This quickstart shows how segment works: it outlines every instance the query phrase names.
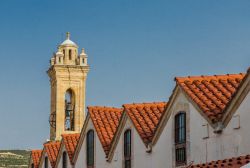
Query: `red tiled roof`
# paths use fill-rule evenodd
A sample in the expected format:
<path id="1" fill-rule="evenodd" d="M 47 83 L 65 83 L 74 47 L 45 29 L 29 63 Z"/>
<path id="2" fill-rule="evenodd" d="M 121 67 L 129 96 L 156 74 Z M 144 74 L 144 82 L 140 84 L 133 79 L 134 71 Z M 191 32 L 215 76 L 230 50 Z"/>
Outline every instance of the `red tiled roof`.
<path id="1" fill-rule="evenodd" d="M 213 75 L 215 76 L 203 76 L 181 77 L 176 77 L 176 82 L 197 105 L 212 122 L 216 122 L 221 120 L 223 115 L 224 110 L 232 98 L 240 84 L 245 75 L 241 73 L 242 74 Z"/>
<path id="2" fill-rule="evenodd" d="M 250 161 L 250 155 L 245 155 L 247 156 L 241 156 L 228 159 L 221 160 L 209 162 L 210 163 L 199 164 L 190 166 L 190 168 L 216 168 L 214 167 L 219 168 L 240 168 L 240 167 L 245 165 L 249 163 Z"/>
<path id="3" fill-rule="evenodd" d="M 73 156 L 78 142 L 80 137 L 80 134 L 78 133 L 74 133 L 76 134 L 64 134 L 62 135 L 63 141 L 65 145 L 65 147 L 67 151 L 71 164 L 73 164 Z"/>
<path id="4" fill-rule="evenodd" d="M 49 142 L 45 144 L 44 145 L 45 149 L 51 164 L 52 168 L 54 168 L 56 163 L 57 156 L 59 151 L 60 146 L 60 142 L 59 141 L 55 141 L 53 142 Z"/>
<path id="5" fill-rule="evenodd" d="M 117 129 L 119 122 L 121 118 L 122 113 L 122 109 L 120 108 L 109 107 L 91 106 L 93 107 L 88 107 L 88 111 L 89 113 L 96 130 L 98 136 L 104 149 L 105 154 L 107 155 L 109 152 L 111 145 L 112 140 Z"/>
<path id="6" fill-rule="evenodd" d="M 145 144 L 147 144 L 152 141 L 156 128 L 164 111 L 165 107 L 167 103 L 163 102 L 160 102 L 156 103 L 150 103 L 130 104 L 124 104 L 123 106 L 126 112 L 132 121 L 140 136 Z"/>
<path id="7" fill-rule="evenodd" d="M 40 159 L 42 152 L 42 150 L 32 150 L 31 153 L 31 157 L 33 165 L 34 163 L 34 168 L 38 168 Z"/>

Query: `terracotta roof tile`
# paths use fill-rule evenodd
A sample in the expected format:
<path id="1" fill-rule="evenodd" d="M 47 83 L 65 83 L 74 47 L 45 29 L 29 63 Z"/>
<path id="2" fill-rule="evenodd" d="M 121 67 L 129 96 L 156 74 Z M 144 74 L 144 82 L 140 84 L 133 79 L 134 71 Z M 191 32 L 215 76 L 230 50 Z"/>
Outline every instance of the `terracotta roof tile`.
<path id="1" fill-rule="evenodd" d="M 236 92 L 236 91 L 245 75 L 246 74 L 239 74 L 216 75 L 212 76 L 202 76 L 176 77 L 176 82 L 199 107 L 204 113 L 212 122 L 216 122 L 221 120 L 223 115 L 224 110 Z"/>
<path id="2" fill-rule="evenodd" d="M 88 111 L 89 113 L 96 130 L 98 136 L 104 149 L 105 154 L 108 155 L 114 135 L 118 127 L 119 122 L 121 118 L 122 113 L 122 109 L 120 108 L 109 107 L 91 106 L 93 107 L 88 107 Z"/>
<path id="3" fill-rule="evenodd" d="M 38 168 L 40 159 L 42 152 L 42 150 L 32 150 L 31 153 L 31 157 L 33 165 L 34 163 L 34 168 Z"/>
<path id="4" fill-rule="evenodd" d="M 245 165 L 249 163 L 250 161 L 250 155 L 245 155 L 247 156 L 241 156 L 228 159 L 213 161 L 208 163 L 200 164 L 189 166 L 191 168 L 216 168 L 214 167 L 219 168 L 240 168 L 240 167 Z"/>
<path id="5" fill-rule="evenodd" d="M 60 146 L 60 141 L 56 141 L 52 142 L 49 142 L 45 144 L 44 145 L 45 149 L 51 164 L 52 168 L 56 167 L 55 166 L 56 161 Z"/>
<path id="6" fill-rule="evenodd" d="M 67 151 L 71 164 L 73 164 L 73 156 L 78 142 L 80 137 L 80 133 L 76 133 L 74 134 L 64 134 L 62 135 L 63 141 L 65 145 L 65 147 Z"/>
<path id="7" fill-rule="evenodd" d="M 152 141 L 156 128 L 164 111 L 165 107 L 167 103 L 163 102 L 159 102 L 155 103 L 149 103 L 129 104 L 124 104 L 123 106 L 126 112 L 131 119 L 140 136 L 145 144 L 147 144 Z"/>

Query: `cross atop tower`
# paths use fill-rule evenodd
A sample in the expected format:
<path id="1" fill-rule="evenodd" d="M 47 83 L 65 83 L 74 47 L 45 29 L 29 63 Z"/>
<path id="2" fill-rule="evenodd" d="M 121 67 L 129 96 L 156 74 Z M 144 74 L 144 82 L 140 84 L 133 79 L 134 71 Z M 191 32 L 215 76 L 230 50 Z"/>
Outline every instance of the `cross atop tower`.
<path id="1" fill-rule="evenodd" d="M 67 32 L 66 35 L 66 39 L 70 39 L 70 32 Z"/>

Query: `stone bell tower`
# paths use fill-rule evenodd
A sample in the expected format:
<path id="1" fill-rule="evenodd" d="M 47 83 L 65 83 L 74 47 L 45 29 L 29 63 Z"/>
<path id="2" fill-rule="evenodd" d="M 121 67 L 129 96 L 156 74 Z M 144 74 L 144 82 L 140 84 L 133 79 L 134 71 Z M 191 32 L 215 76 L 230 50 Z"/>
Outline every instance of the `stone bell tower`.
<path id="1" fill-rule="evenodd" d="M 50 124 L 50 140 L 60 140 L 63 133 L 73 133 L 80 132 L 82 128 L 84 122 L 85 116 L 85 96 L 86 80 L 89 69 L 87 62 L 87 56 L 83 48 L 80 55 L 78 55 L 78 46 L 74 42 L 70 40 L 70 35 L 71 34 L 67 33 L 66 40 L 59 45 L 58 50 L 52 57 L 50 61 L 50 67 L 47 73 L 50 78 L 51 92 L 51 101 Z"/>

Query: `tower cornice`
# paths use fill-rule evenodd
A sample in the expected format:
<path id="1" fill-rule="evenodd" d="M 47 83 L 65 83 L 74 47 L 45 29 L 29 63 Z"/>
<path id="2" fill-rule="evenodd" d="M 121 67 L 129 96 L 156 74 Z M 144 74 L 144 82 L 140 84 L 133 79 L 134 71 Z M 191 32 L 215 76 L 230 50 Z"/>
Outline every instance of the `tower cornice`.
<path id="1" fill-rule="evenodd" d="M 73 65 L 54 65 L 50 67 L 47 71 L 48 76 L 51 78 L 53 78 L 58 74 L 64 73 L 69 71 L 73 76 L 74 74 L 75 72 L 76 74 L 75 75 L 79 74 L 78 73 L 82 73 L 87 74 L 89 72 L 90 68 L 89 66 L 85 66 Z"/>

